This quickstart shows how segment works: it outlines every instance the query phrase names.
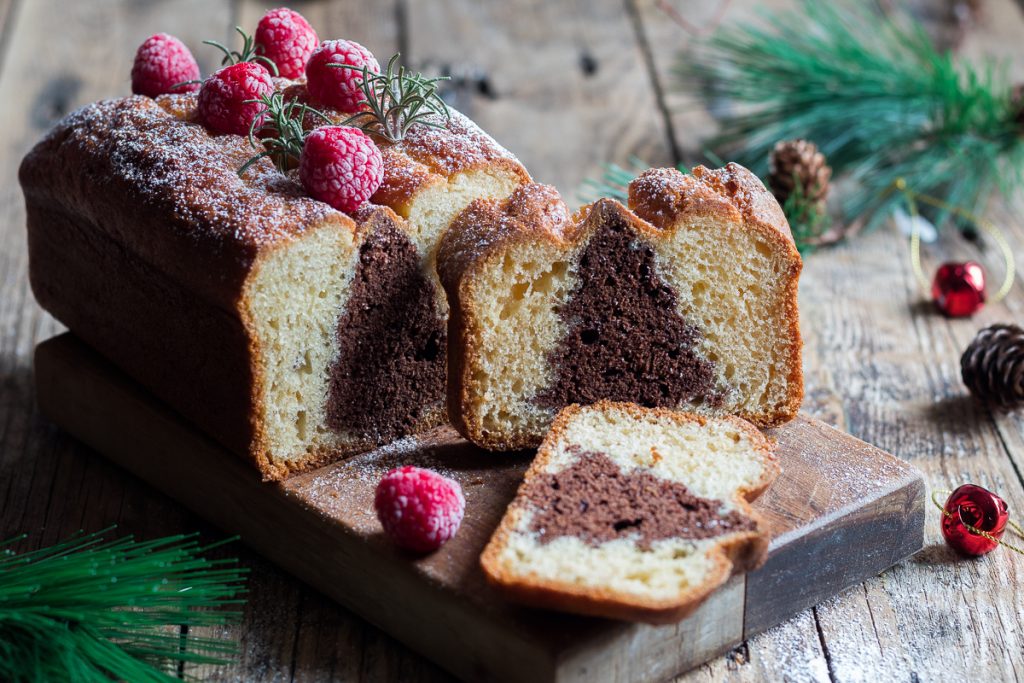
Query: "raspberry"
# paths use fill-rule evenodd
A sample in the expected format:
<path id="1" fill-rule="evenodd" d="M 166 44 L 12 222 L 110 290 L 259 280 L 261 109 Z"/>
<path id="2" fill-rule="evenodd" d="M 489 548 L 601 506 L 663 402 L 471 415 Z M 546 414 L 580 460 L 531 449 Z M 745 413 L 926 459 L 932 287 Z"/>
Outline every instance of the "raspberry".
<path id="1" fill-rule="evenodd" d="M 385 532 L 401 547 L 417 552 L 429 552 L 437 549 L 455 535 L 463 518 L 465 503 L 461 488 L 457 482 L 434 471 L 410 466 L 390 470 L 383 478 L 377 488 L 375 498 L 375 509 Z"/>
<path id="2" fill-rule="evenodd" d="M 319 40 L 315 31 L 301 14 L 288 8 L 278 8 L 268 11 L 260 20 L 255 33 L 255 41 L 261 54 L 274 62 L 281 77 L 293 79 L 302 75 L 308 60 L 319 44 Z"/>
<path id="3" fill-rule="evenodd" d="M 299 178 L 309 195 L 347 213 L 354 213 L 379 188 L 383 178 L 383 162 L 381 153 L 367 134 L 356 128 L 337 126 L 324 126 L 314 130 L 306 137 L 299 163 Z"/>
<path id="4" fill-rule="evenodd" d="M 197 63 L 189 49 L 177 38 L 165 33 L 158 33 L 147 38 L 137 50 L 131 74 L 133 93 L 153 97 L 163 94 L 174 92 L 178 93 L 189 92 L 199 89 L 199 83 L 184 85 L 174 88 L 176 84 L 199 79 L 200 73 Z"/>
<path id="5" fill-rule="evenodd" d="M 265 118 L 264 105 L 254 101 L 275 90 L 269 71 L 261 65 L 253 62 L 240 62 L 220 69 L 204 81 L 198 96 L 197 111 L 200 121 L 214 132 L 248 135 L 253 120 L 258 117 L 257 128 Z"/>
<path id="6" fill-rule="evenodd" d="M 360 109 L 360 102 L 364 100 L 364 94 L 359 87 L 363 80 L 360 72 L 353 70 L 327 66 L 331 63 L 345 64 L 360 69 L 366 66 L 370 72 L 379 73 L 380 67 L 377 61 L 367 49 L 354 41 L 338 40 L 330 40 L 323 43 L 312 55 L 306 65 L 307 89 L 315 100 L 324 105 L 345 113 L 357 113 Z"/>

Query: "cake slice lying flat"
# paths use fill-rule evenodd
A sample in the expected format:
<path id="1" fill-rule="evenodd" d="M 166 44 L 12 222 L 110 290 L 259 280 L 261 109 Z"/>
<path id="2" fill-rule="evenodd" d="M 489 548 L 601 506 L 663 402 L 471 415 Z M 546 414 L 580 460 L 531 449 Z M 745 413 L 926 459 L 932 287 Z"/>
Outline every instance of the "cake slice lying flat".
<path id="1" fill-rule="evenodd" d="M 774 480 L 778 470 L 771 444 L 755 427 L 736 417 L 712 418 L 621 403 L 602 402 L 590 407 L 571 406 L 561 412 L 543 443 L 514 500 L 481 557 L 487 578 L 511 598 L 532 606 L 598 616 L 663 624 L 684 618 L 732 574 L 752 570 L 764 562 L 769 539 L 763 530 L 763 522 L 748 504 Z"/>
<path id="2" fill-rule="evenodd" d="M 698 167 L 688 176 L 673 170 L 644 173 L 631 187 L 631 200 L 646 221 L 612 199 L 599 200 L 572 217 L 552 187 L 524 184 L 507 200 L 477 200 L 458 216 L 440 244 L 437 267 L 450 302 L 448 410 L 451 420 L 466 438 L 488 449 L 513 449 L 538 445 L 560 408 L 573 403 L 588 404 L 604 399 L 718 415 L 735 414 L 762 426 L 774 426 L 795 417 L 803 395 L 797 290 L 801 261 L 778 203 L 751 173 L 733 164 L 715 172 Z"/>

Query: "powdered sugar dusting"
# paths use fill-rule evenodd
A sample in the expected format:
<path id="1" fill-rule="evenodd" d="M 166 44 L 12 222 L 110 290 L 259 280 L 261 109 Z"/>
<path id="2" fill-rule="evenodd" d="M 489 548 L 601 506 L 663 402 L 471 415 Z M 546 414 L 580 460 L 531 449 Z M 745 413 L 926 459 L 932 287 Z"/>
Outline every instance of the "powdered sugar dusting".
<path id="1" fill-rule="evenodd" d="M 558 243 L 573 226 L 568 209 L 555 188 L 537 183 L 528 183 L 518 187 L 508 199 L 473 203 L 456 218 L 442 240 L 438 254 L 438 270 L 443 284 L 452 292 L 468 267 L 482 258 L 499 244 L 505 244 L 518 240 L 549 240 Z"/>
<path id="2" fill-rule="evenodd" d="M 499 144 L 467 117 L 452 108 L 448 122 L 443 116 L 432 114 L 428 121 L 440 127 L 418 124 L 412 126 L 404 139 L 394 145 L 395 149 L 430 168 L 433 172 L 449 177 L 468 168 L 503 160 L 519 163 L 515 156 Z"/>
<path id="3" fill-rule="evenodd" d="M 129 196 L 131 207 L 144 208 L 158 218 L 167 217 L 174 232 L 212 249 L 252 256 L 261 246 L 303 233 L 312 225 L 338 213 L 325 204 L 309 198 L 298 184 L 278 172 L 267 158 L 259 161 L 241 178 L 236 171 L 255 153 L 244 137 L 233 135 L 211 135 L 204 127 L 172 115 L 154 101 L 142 96 L 123 99 L 100 101 L 81 108 L 63 120 L 38 149 L 62 156 L 68 166 L 80 170 L 111 190 Z M 175 106 L 183 106 L 193 98 L 181 96 L 170 101 Z M 161 220 L 154 221 L 153 228 L 166 224 Z M 158 242 L 162 236 L 153 233 L 150 238 Z"/>
<path id="4" fill-rule="evenodd" d="M 396 468 L 408 465 L 430 469 L 459 483 L 465 496 L 466 514 L 474 539 L 465 538 L 465 527 L 454 539 L 457 543 L 471 542 L 482 547 L 503 513 L 521 479 L 530 459 L 519 456 L 485 452 L 462 439 L 449 427 L 442 427 L 418 436 L 408 436 L 371 452 L 291 478 L 280 484 L 287 494 L 294 497 L 319 516 L 341 524 L 359 535 L 372 536 L 382 531 L 374 509 L 374 495 L 377 486 L 386 473 Z M 477 528 L 486 519 L 486 529 Z"/>
<path id="5" fill-rule="evenodd" d="M 439 127 L 419 123 L 412 125 L 403 141 L 391 143 L 375 138 L 384 159 L 384 178 L 379 190 L 371 200 L 389 206 L 399 212 L 397 206 L 406 201 L 420 188 L 432 182 L 443 182 L 463 171 L 490 166 L 503 166 L 509 172 L 518 174 L 523 182 L 529 181 L 529 175 L 517 158 L 467 117 L 456 110 L 449 109 L 451 120 L 433 113 L 427 120 Z M 305 80 L 274 79 L 275 89 L 282 92 L 286 101 L 296 100 L 313 105 L 335 124 L 341 124 L 349 118 L 350 114 L 325 106 L 311 97 Z M 195 98 L 164 96 L 159 101 L 168 111 L 180 118 L 190 120 L 194 116 Z M 324 120 L 308 113 L 304 123 L 306 129 L 324 125 Z"/>
<path id="6" fill-rule="evenodd" d="M 791 237 L 788 223 L 777 201 L 754 174 L 738 164 L 730 163 L 719 169 L 708 169 L 702 166 L 696 166 L 690 174 L 684 174 L 673 168 L 651 169 L 643 173 L 631 183 L 629 188 L 630 206 L 642 218 L 661 228 L 666 228 L 675 223 L 688 212 L 705 211 L 723 203 L 735 210 L 745 221 L 770 226 Z"/>

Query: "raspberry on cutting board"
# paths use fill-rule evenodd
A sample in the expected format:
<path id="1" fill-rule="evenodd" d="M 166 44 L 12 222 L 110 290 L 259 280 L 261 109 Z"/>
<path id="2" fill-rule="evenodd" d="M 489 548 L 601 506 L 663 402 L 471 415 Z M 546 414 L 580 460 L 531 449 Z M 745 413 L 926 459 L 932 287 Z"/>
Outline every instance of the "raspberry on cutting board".
<path id="1" fill-rule="evenodd" d="M 293 79 L 300 77 L 304 73 L 308 60 L 319 45 L 319 39 L 316 32 L 301 14 L 288 8 L 276 8 L 268 11 L 260 20 L 254 36 L 259 53 L 275 63 L 281 77 Z"/>
<path id="2" fill-rule="evenodd" d="M 421 553 L 434 551 L 454 536 L 463 520 L 465 501 L 460 485 L 455 481 L 432 470 L 410 466 L 405 466 L 391 470 L 386 474 L 378 485 L 375 496 L 375 508 L 379 519 L 389 537 L 402 548 Z"/>
<path id="3" fill-rule="evenodd" d="M 157 33 L 146 39 L 138 48 L 131 73 L 132 90 L 134 94 L 152 97 L 172 92 L 176 93 L 191 92 L 199 89 L 199 83 L 187 83 L 200 79 L 200 72 L 197 62 L 188 48 L 177 38 L 166 33 Z"/>
<path id="4" fill-rule="evenodd" d="M 383 159 L 380 151 L 369 136 L 360 129 L 340 126 L 324 126 L 314 130 L 306 137 L 299 163 L 299 179 L 309 195 L 341 211 L 353 214 L 379 188 L 383 179 Z"/>

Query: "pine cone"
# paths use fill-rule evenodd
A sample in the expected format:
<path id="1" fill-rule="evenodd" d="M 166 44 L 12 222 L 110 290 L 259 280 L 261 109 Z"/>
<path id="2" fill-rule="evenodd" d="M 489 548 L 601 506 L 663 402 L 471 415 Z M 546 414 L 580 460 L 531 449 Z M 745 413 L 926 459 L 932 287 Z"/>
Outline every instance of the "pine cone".
<path id="1" fill-rule="evenodd" d="M 1024 329 L 1011 324 L 996 324 L 980 330 L 961 357 L 961 371 L 963 382 L 976 397 L 998 407 L 1009 409 L 1024 405 Z"/>
<path id="2" fill-rule="evenodd" d="M 829 191 L 832 170 L 827 164 L 824 156 L 812 142 L 800 139 L 777 142 L 771 154 L 769 161 L 770 174 L 768 179 L 772 192 L 783 207 L 799 183 L 801 194 L 805 201 L 815 205 L 815 209 L 820 213 L 825 213 L 827 195 Z"/>

